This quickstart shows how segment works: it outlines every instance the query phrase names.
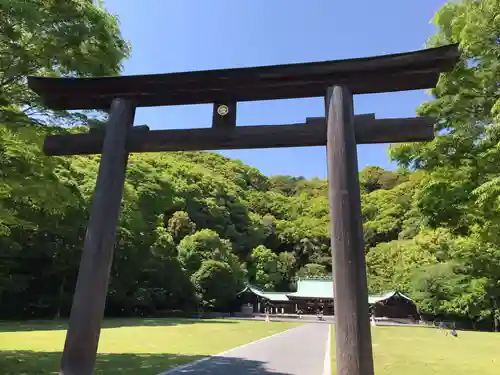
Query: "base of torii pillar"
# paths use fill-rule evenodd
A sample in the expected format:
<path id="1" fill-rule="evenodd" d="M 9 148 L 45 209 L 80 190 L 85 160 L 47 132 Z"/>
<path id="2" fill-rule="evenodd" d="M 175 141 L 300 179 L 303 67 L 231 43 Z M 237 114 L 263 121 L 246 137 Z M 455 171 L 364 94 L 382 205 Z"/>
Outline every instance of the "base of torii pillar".
<path id="1" fill-rule="evenodd" d="M 104 141 L 97 179 L 93 197 L 84 245 L 69 321 L 69 325 L 62 357 L 60 375 L 90 375 L 94 373 L 94 369 L 101 327 L 103 318 L 110 271 L 115 243 L 116 231 L 120 211 L 128 157 L 126 146 L 128 133 L 133 124 L 135 108 L 128 100 L 116 99 L 112 103 Z"/>

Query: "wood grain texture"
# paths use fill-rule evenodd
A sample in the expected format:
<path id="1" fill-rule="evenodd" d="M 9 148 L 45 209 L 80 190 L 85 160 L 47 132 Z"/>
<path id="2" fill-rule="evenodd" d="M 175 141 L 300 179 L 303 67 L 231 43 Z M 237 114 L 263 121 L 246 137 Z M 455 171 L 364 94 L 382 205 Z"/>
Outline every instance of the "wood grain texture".
<path id="1" fill-rule="evenodd" d="M 458 45 L 445 46 L 406 53 L 343 60 L 231 69 L 148 75 L 84 78 L 68 78 L 28 77 L 28 86 L 40 95 L 47 106 L 53 109 L 107 109 L 115 96 L 133 100 L 138 107 L 211 103 L 218 102 L 263 100 L 314 97 L 322 97 L 327 87 L 336 84 L 347 85 L 354 94 L 386 92 L 430 88 L 434 87 L 441 72 L 452 69 L 459 57 Z"/>
<path id="2" fill-rule="evenodd" d="M 327 91 L 326 99 L 327 121 L 327 156 L 330 212 L 331 216 L 331 241 L 334 284 L 334 294 L 336 346 L 336 361 L 337 375 L 374 375 L 369 317 L 368 296 L 360 198 L 352 95 L 346 86 L 334 86 Z"/>
<path id="3" fill-rule="evenodd" d="M 143 131 L 133 131 L 129 136 L 127 148 L 129 152 L 192 151 L 200 150 L 245 149 L 320 146 L 327 144 L 327 134 L 325 118 L 310 118 L 303 124 L 247 126 L 232 128 L 210 128 Z M 423 117 L 405 119 L 382 119 L 374 120 L 372 115 L 361 115 L 356 117 L 355 126 L 355 136 L 358 144 L 428 141 L 434 138 L 434 119 Z M 45 138 L 44 151 L 47 155 L 74 155 L 97 154 L 101 152 L 104 136 L 101 131 L 81 134 L 50 135 Z"/>
<path id="4" fill-rule="evenodd" d="M 120 210 L 128 156 L 126 149 L 127 131 L 132 125 L 135 109 L 127 100 L 115 99 L 112 104 L 108 123 L 106 129 L 100 164 L 90 214 L 73 302 L 61 365 L 61 375 L 92 375 L 94 367 L 105 303 L 108 285 L 109 274 L 114 250 L 116 229 Z"/>

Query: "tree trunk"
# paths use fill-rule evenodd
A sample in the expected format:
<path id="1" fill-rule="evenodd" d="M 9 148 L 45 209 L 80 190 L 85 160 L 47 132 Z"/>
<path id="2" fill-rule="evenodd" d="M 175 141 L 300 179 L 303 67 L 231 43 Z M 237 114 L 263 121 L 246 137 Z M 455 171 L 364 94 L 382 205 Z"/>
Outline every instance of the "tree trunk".
<path id="1" fill-rule="evenodd" d="M 58 299 L 58 303 L 55 319 L 60 319 L 61 315 L 62 306 L 64 302 L 64 291 L 66 280 L 66 275 L 65 277 L 64 275 L 59 288 Z"/>
<path id="2" fill-rule="evenodd" d="M 500 311 L 497 298 L 492 298 L 493 307 L 492 311 L 493 325 L 494 332 L 499 332 L 500 328 L 500 321 L 499 323 L 500 317 Z"/>

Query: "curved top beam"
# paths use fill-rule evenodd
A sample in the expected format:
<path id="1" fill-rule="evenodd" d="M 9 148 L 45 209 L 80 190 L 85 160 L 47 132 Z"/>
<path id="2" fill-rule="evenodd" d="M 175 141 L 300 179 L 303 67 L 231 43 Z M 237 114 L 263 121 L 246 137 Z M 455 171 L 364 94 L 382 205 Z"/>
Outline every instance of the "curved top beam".
<path id="1" fill-rule="evenodd" d="M 459 59 L 458 44 L 405 53 L 353 59 L 256 67 L 160 74 L 87 78 L 70 78 L 28 77 L 28 86 L 41 96 L 48 107 L 54 109 L 109 109 L 112 99 L 117 97 L 130 99 L 138 106 L 160 106 L 209 103 L 224 101 L 244 101 L 297 98 L 324 96 L 326 88 L 334 84 L 346 84 L 354 94 L 386 92 L 429 88 L 434 87 L 441 72 L 451 70 Z"/>

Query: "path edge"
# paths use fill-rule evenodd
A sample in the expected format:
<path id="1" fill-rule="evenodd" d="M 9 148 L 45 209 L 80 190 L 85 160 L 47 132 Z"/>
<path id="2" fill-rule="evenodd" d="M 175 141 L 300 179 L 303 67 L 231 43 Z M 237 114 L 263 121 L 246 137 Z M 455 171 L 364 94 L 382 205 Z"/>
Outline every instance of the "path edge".
<path id="1" fill-rule="evenodd" d="M 332 324 L 328 324 L 328 336 L 326 342 L 325 354 L 323 370 L 323 375 L 332 375 L 331 366 L 331 349 L 332 329 Z"/>
<path id="2" fill-rule="evenodd" d="M 212 358 L 226 355 L 233 351 L 255 344 L 275 337 L 279 336 L 288 332 L 306 326 L 303 323 L 301 326 L 289 328 L 284 331 L 278 332 L 273 334 L 238 346 L 216 354 L 210 355 L 183 365 L 177 366 L 168 370 L 164 372 L 159 373 L 156 375 L 168 375 L 187 369 L 200 363 L 208 360 Z"/>

